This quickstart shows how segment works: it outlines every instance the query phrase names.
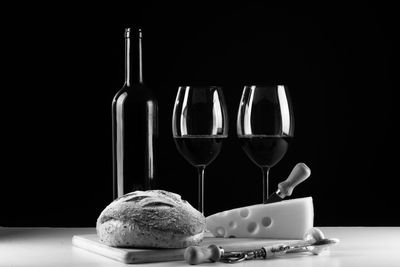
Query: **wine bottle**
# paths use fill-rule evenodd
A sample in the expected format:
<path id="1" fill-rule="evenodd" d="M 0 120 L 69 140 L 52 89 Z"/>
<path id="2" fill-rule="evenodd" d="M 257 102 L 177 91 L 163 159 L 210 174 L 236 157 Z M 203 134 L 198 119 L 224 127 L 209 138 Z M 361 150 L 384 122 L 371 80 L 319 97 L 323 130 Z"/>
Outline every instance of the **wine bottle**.
<path id="1" fill-rule="evenodd" d="M 130 28 L 125 28 L 125 82 L 123 86 L 116 94 L 112 102 L 112 127 L 113 149 L 113 195 L 114 199 L 132 191 L 139 190 L 147 190 L 155 187 L 156 171 L 156 144 L 158 133 L 157 125 L 158 109 L 158 104 L 154 93 L 150 88 L 145 86 L 143 82 L 142 43 L 142 31 L 139 29 L 133 43 L 131 39 L 132 32 Z M 137 56 L 136 60 L 131 61 L 131 53 Z"/>

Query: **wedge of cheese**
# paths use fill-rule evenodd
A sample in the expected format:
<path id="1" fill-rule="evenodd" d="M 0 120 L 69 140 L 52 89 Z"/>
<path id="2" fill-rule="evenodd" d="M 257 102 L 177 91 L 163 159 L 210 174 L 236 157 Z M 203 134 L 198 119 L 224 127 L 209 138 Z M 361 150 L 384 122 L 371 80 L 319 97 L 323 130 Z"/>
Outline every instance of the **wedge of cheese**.
<path id="1" fill-rule="evenodd" d="M 307 197 L 266 204 L 261 204 L 234 209 L 225 211 L 211 215 L 206 218 L 207 229 L 216 237 L 242 237 L 265 238 L 290 239 L 303 239 L 305 232 L 313 227 L 314 214 L 312 197 Z"/>

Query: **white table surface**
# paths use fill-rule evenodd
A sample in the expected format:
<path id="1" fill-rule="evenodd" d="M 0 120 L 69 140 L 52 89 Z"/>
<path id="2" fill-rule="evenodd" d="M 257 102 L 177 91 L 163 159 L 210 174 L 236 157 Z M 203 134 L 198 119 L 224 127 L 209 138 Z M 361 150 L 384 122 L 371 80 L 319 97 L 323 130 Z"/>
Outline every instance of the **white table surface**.
<path id="1" fill-rule="evenodd" d="M 400 266 L 400 227 L 320 227 L 326 237 L 339 238 L 341 242 L 329 251 L 317 256 L 302 254 L 293 254 L 267 260 L 255 260 L 238 263 L 233 266 L 282 266 L 286 267 L 291 266 L 299 267 L 306 266 L 319 266 L 330 267 L 351 266 L 355 267 L 360 266 Z M 94 228 L 0 228 L 0 266 L 86 266 L 90 267 L 105 266 L 126 266 L 126 265 L 93 253 L 71 246 L 72 235 L 89 234 L 94 233 Z M 144 266 L 189 266 L 183 261 L 142 264 Z M 232 266 L 232 264 L 215 263 L 207 263 L 199 266 Z"/>

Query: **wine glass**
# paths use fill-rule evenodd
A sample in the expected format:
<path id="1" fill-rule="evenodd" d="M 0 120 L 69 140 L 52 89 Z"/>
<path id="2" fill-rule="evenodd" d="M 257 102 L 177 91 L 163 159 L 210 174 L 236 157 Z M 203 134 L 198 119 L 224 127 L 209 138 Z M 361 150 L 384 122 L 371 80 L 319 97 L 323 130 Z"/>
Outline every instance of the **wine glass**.
<path id="1" fill-rule="evenodd" d="M 266 203 L 269 196 L 269 170 L 283 158 L 293 137 L 294 131 L 294 120 L 292 106 L 286 85 L 270 85 L 264 86 L 252 85 L 250 86 L 245 86 L 243 90 L 238 112 L 237 121 L 237 132 L 242 148 L 251 160 L 262 169 L 263 179 L 263 203 Z"/>
<path id="2" fill-rule="evenodd" d="M 198 210 L 204 214 L 204 173 L 205 167 L 213 161 L 220 152 L 223 139 L 228 136 L 228 120 L 224 97 L 221 88 L 216 86 L 180 86 L 178 90 L 173 111 L 172 126 L 172 130 L 175 143 L 178 150 L 186 159 L 189 163 L 197 168 L 198 172 Z"/>

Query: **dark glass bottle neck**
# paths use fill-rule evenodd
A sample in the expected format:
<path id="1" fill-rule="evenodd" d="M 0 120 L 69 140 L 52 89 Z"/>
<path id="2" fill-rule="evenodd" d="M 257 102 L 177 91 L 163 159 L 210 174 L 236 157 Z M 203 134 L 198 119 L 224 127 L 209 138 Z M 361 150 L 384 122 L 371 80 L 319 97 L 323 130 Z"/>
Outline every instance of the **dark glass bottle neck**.
<path id="1" fill-rule="evenodd" d="M 131 38 L 131 29 L 127 28 L 125 31 L 125 82 L 126 86 L 130 86 L 135 83 L 143 84 L 143 74 L 142 69 L 143 71 L 142 60 L 142 33 L 140 29 L 138 32 L 137 39 L 132 45 Z M 131 55 L 135 55 L 134 59 L 133 61 Z"/>

